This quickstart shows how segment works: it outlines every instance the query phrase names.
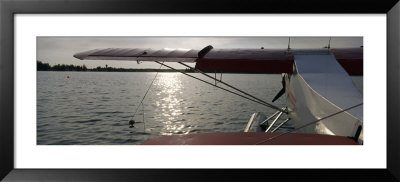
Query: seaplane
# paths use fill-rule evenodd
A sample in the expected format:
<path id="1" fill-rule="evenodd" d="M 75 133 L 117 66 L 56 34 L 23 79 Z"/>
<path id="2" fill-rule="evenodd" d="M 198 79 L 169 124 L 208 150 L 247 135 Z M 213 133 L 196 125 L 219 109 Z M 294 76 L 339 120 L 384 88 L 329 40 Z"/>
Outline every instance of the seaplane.
<path id="1" fill-rule="evenodd" d="M 151 61 L 174 70 L 205 83 L 275 110 L 274 114 L 268 117 L 261 112 L 255 112 L 250 118 L 242 132 L 195 133 L 182 135 L 159 136 L 145 140 L 142 145 L 363 145 L 363 97 L 361 93 L 355 86 L 350 75 L 363 75 L 363 47 L 345 48 L 335 48 L 327 47 L 315 49 L 293 49 L 289 47 L 282 49 L 266 49 L 262 47 L 258 49 L 217 49 L 210 45 L 200 50 L 192 49 L 176 49 L 166 48 L 162 49 L 140 48 L 116 48 L 98 49 L 77 53 L 73 57 L 82 60 L 106 60 L 129 61 Z M 273 73 L 282 74 L 282 88 L 270 102 L 262 100 L 219 79 L 211 73 L 217 73 L 229 72 L 234 73 Z M 168 65 L 172 62 L 179 63 L 194 72 L 203 75 L 213 81 L 206 81 L 184 71 L 176 69 Z M 276 131 L 289 120 L 293 123 L 293 130 L 285 132 Z M 278 107 L 272 103 L 282 97 L 286 98 L 285 107 Z M 187 64 L 195 63 L 194 67 Z M 282 121 L 278 124 L 279 117 Z"/>

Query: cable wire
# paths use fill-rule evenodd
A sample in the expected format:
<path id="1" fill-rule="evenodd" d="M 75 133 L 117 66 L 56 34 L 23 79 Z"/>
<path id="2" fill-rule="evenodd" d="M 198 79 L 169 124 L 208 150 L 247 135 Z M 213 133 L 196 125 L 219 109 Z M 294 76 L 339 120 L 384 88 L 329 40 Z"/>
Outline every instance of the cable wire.
<path id="1" fill-rule="evenodd" d="M 155 76 L 149 86 L 142 99 L 140 102 L 141 103 L 137 106 L 136 110 L 131 118 L 131 120 L 133 119 L 139 109 L 140 105 L 142 105 L 144 100 L 150 89 L 153 84 L 153 83 L 157 77 L 157 76 L 159 72 L 158 70 Z M 159 69 L 160 70 L 163 65 L 162 63 Z"/>
<path id="2" fill-rule="evenodd" d="M 346 111 L 362 105 L 364 103 L 360 103 L 360 104 L 355 105 L 346 109 L 340 111 L 324 117 L 320 119 L 310 122 L 295 129 L 294 130 L 283 133 L 280 134 L 269 138 L 265 140 L 259 142 L 254 145 L 258 145 L 266 142 L 277 138 L 287 134 L 290 133 L 291 133 L 298 130 L 308 126 L 312 124 L 314 124 L 320 121 L 331 117 Z"/>
<path id="3" fill-rule="evenodd" d="M 199 73 L 223 84 L 233 89 L 250 97 L 256 100 L 265 104 L 274 109 L 278 110 L 282 112 L 287 113 L 286 110 L 284 110 L 274 105 L 260 99 L 239 89 L 226 83 L 221 80 L 214 79 L 213 77 L 205 73 L 198 69 L 196 69 L 192 67 L 181 62 L 177 62 Z"/>
<path id="4" fill-rule="evenodd" d="M 179 72 L 185 75 L 193 78 L 208 84 L 223 90 L 231 93 L 241 97 L 257 103 L 258 103 L 262 105 L 276 109 L 277 108 L 275 108 L 270 106 L 270 105 L 264 103 L 250 98 L 239 94 L 230 90 L 224 88 L 216 85 L 212 83 L 206 81 L 196 77 L 188 74 L 180 70 L 178 70 L 174 68 L 164 64 L 157 61 L 155 61 L 155 62 L 171 69 Z M 282 110 L 279 108 L 278 107 L 277 110 Z"/>

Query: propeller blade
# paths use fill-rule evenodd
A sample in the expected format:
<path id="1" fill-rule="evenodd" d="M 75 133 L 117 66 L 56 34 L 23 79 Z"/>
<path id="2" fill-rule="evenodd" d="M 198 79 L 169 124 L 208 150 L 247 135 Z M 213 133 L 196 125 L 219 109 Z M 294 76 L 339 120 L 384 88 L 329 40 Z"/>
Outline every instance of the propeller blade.
<path id="1" fill-rule="evenodd" d="M 276 101 L 276 100 L 282 96 L 285 92 L 285 88 L 282 88 L 278 93 L 273 99 L 272 102 Z"/>

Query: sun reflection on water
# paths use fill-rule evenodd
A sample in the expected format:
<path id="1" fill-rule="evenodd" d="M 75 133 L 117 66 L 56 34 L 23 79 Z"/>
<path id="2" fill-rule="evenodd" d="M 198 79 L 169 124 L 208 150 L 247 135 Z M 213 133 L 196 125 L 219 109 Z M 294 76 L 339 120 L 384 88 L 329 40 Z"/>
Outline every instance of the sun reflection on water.
<path id="1" fill-rule="evenodd" d="M 185 128 L 185 124 L 178 118 L 183 115 L 182 105 L 180 105 L 181 99 L 179 96 L 182 92 L 183 86 L 181 78 L 182 75 L 178 73 L 167 73 L 169 74 L 164 74 L 160 77 L 156 83 L 160 91 L 157 95 L 159 95 L 161 99 L 156 102 L 157 107 L 161 110 L 160 116 L 161 114 L 163 119 L 162 121 L 161 135 L 184 134 L 188 134 L 191 128 Z"/>

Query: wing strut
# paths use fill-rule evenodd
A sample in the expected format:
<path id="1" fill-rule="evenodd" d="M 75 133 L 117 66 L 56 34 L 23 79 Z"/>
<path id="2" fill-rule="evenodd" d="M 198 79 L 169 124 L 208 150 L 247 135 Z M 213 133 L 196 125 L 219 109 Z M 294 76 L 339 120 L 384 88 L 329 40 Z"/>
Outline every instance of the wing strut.
<path id="1" fill-rule="evenodd" d="M 346 109 L 342 110 L 339 111 L 331 114 L 322 118 L 316 120 L 305 124 L 295 129 L 284 133 L 280 133 L 279 135 L 276 135 L 266 139 L 259 142 L 255 143 L 255 145 L 258 145 L 274 139 L 282 136 L 296 131 L 300 129 L 308 126 L 312 124 L 314 124 L 321 121 L 322 120 L 332 117 L 343 112 L 345 112 L 352 109 L 360 106 L 364 104 L 362 103 L 355 105 Z M 357 136 L 359 134 L 356 134 L 356 138 Z"/>
<path id="2" fill-rule="evenodd" d="M 181 62 L 178 62 L 178 63 L 191 69 L 203 75 L 221 83 L 228 87 L 233 89 L 252 98 L 267 105 L 272 108 L 282 112 L 287 113 L 287 111 L 274 105 L 264 101 L 256 97 L 241 90 L 226 83 L 221 80 L 218 80 L 207 74 L 198 69 L 193 68 L 188 65 Z"/>
<path id="3" fill-rule="evenodd" d="M 236 95 L 249 100 L 260 104 L 286 113 L 286 111 L 278 107 L 261 100 L 261 99 L 256 98 L 257 97 L 251 96 L 257 99 L 259 100 L 256 100 L 243 95 L 237 93 L 219 86 L 196 77 L 188 74 L 180 70 L 178 70 L 165 64 L 158 61 L 155 61 L 155 62 L 171 69 L 181 73 L 185 75 L 193 78 L 208 84 L 221 89 L 228 92 Z M 210 77 L 212 78 L 211 75 Z M 208 74 L 207 76 L 209 76 Z"/>

